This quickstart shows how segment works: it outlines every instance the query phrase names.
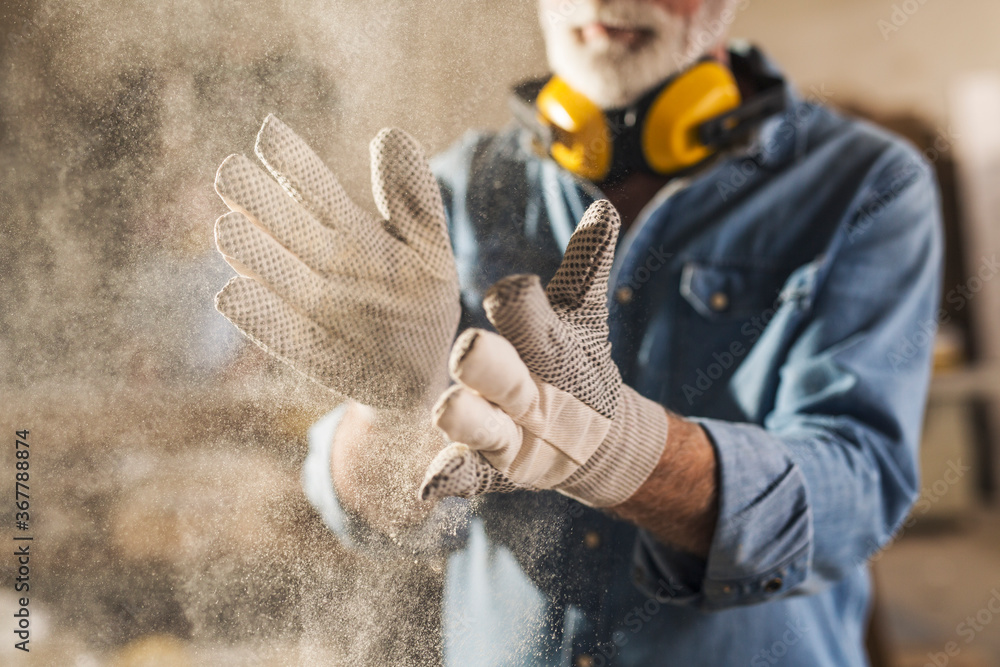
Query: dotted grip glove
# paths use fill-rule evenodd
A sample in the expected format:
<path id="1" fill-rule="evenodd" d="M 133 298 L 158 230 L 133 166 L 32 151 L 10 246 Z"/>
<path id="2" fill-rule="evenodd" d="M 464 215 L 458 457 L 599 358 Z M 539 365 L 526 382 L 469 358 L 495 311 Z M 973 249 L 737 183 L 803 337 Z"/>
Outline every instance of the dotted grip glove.
<path id="1" fill-rule="evenodd" d="M 667 418 L 664 408 L 624 385 L 610 354 L 608 335 L 607 285 L 620 223 L 616 210 L 608 201 L 598 201 L 589 208 L 571 239 L 560 268 L 544 291 L 535 275 L 511 275 L 492 286 L 484 298 L 484 310 L 500 335 L 477 329 L 465 330 L 453 347 L 449 369 L 456 383 L 443 394 L 434 408 L 434 422 L 455 444 L 442 451 L 429 466 L 420 495 L 426 499 L 452 495 L 465 497 L 515 488 L 554 489 L 592 506 L 605 507 L 622 503 L 642 485 L 658 462 L 667 440 Z"/>
<path id="2" fill-rule="evenodd" d="M 382 130 L 371 143 L 372 187 L 380 218 L 367 213 L 354 204 L 322 161 L 295 133 L 273 116 L 267 117 L 258 135 L 254 151 L 267 171 L 243 155 L 232 155 L 218 168 L 216 190 L 231 210 L 216 222 L 216 246 L 239 274 L 216 297 L 216 308 L 250 338 L 287 364 L 338 394 L 373 407 L 425 413 L 448 384 L 447 361 L 460 316 L 459 286 L 440 191 L 421 150 L 409 136 L 398 130 Z"/>

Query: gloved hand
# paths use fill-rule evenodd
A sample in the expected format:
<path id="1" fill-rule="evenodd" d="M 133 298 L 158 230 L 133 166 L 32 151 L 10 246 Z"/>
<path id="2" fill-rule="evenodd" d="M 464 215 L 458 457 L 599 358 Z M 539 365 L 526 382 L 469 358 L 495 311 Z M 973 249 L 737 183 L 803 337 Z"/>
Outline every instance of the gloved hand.
<path id="1" fill-rule="evenodd" d="M 218 310 L 261 347 L 335 393 L 373 407 L 425 412 L 448 384 L 447 361 L 460 316 L 459 288 L 440 192 L 421 150 L 406 133 L 391 129 L 381 131 L 371 143 L 372 188 L 381 219 L 366 213 L 354 204 L 322 161 L 295 133 L 273 116 L 267 117 L 258 135 L 254 151 L 270 175 L 244 155 L 229 156 L 218 169 L 215 189 L 232 211 L 216 222 L 217 248 L 241 275 L 232 279 L 215 298 Z"/>
<path id="2" fill-rule="evenodd" d="M 658 462 L 667 441 L 667 416 L 664 408 L 624 385 L 610 354 L 608 335 L 607 285 L 620 223 L 616 210 L 606 201 L 598 201 L 590 207 L 571 239 L 561 266 L 543 292 L 537 275 L 515 275 L 500 280 L 485 294 L 484 309 L 500 335 L 477 329 L 465 330 L 453 347 L 449 368 L 456 383 L 443 394 L 434 409 L 434 421 L 456 444 L 442 451 L 428 469 L 420 495 L 426 499 L 451 495 L 464 496 L 519 487 L 556 490 L 592 506 L 614 506 L 626 500 L 643 484 Z"/>

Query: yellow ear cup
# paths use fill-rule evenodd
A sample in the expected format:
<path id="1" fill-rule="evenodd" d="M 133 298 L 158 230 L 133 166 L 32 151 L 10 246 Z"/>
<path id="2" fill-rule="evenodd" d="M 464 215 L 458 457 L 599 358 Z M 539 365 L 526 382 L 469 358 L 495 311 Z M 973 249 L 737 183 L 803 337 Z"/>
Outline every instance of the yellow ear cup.
<path id="1" fill-rule="evenodd" d="M 612 141 L 603 112 L 598 106 L 572 88 L 558 77 L 553 77 L 539 93 L 535 104 L 543 120 L 558 129 L 550 152 L 555 161 L 569 171 L 591 181 L 601 181 L 610 170 L 612 159 Z"/>
<path id="2" fill-rule="evenodd" d="M 713 150 L 699 141 L 696 131 L 699 125 L 710 119 L 737 108 L 741 102 L 740 94 L 735 80 L 730 70 L 716 62 L 701 62 L 681 75 L 661 93 L 651 106 L 644 124 L 642 140 L 643 152 L 648 164 L 657 172 L 665 174 L 689 167 L 709 157 Z"/>

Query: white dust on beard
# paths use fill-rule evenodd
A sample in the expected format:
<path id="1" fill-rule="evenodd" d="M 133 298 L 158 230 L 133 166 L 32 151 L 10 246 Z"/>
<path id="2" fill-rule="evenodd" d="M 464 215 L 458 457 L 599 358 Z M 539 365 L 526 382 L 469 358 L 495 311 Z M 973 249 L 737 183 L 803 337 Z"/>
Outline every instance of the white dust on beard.
<path id="1" fill-rule="evenodd" d="M 668 77 L 690 65 L 725 37 L 727 25 L 720 19 L 725 9 L 731 8 L 736 0 L 706 0 L 692 17 L 677 16 L 650 2 L 578 0 L 571 11 L 565 14 L 542 7 L 540 16 L 550 68 L 571 86 L 603 108 L 615 108 L 625 106 Z M 576 31 L 579 27 L 596 22 L 615 25 L 640 26 L 653 31 L 652 38 L 635 51 L 614 42 L 586 45 L 578 41 Z"/>

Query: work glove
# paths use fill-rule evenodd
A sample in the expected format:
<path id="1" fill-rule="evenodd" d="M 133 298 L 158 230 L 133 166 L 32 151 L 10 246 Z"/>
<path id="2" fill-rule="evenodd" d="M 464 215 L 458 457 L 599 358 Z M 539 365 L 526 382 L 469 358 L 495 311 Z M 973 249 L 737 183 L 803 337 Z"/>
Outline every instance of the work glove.
<path id="1" fill-rule="evenodd" d="M 591 205 L 572 237 L 557 273 L 544 291 L 536 275 L 513 275 L 496 282 L 483 298 L 486 314 L 500 335 L 479 329 L 468 329 L 454 342 L 449 367 L 454 383 L 433 407 L 433 422 L 456 444 L 444 449 L 429 466 L 420 493 L 425 500 L 451 495 L 466 497 L 514 488 L 554 489 L 593 507 L 609 507 L 625 501 L 645 482 L 659 460 L 667 441 L 667 417 L 664 408 L 625 385 L 613 360 L 608 335 L 607 285 L 620 223 L 615 207 L 603 200 Z"/>
<path id="2" fill-rule="evenodd" d="M 384 129 L 370 142 L 372 187 L 380 218 L 367 213 L 352 202 L 330 170 L 296 134 L 274 116 L 267 117 L 258 135 L 254 152 L 267 171 L 244 155 L 229 156 L 219 168 L 214 187 L 231 211 L 216 222 L 217 248 L 238 273 L 216 297 L 216 308 L 253 341 L 290 366 L 339 395 L 376 408 L 425 414 L 448 384 L 447 361 L 460 316 L 459 287 L 440 191 L 424 156 L 414 140 L 400 130 Z"/>

